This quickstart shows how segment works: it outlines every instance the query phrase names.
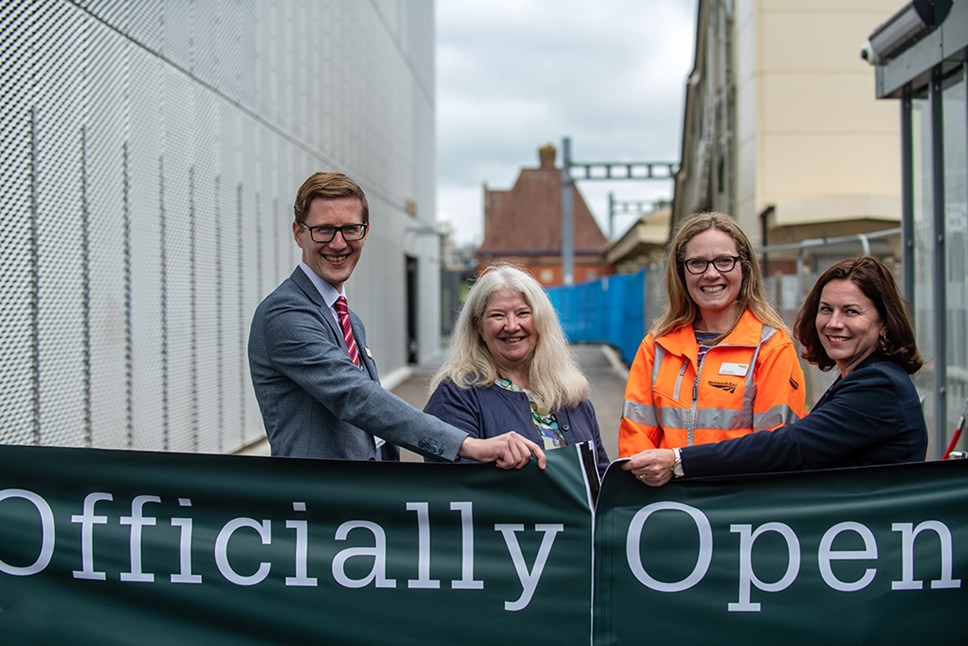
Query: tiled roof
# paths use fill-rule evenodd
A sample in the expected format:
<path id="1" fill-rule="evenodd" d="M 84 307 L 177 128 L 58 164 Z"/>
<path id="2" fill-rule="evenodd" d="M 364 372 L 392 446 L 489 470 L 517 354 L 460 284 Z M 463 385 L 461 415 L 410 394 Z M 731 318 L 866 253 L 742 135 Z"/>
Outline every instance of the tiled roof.
<path id="1" fill-rule="evenodd" d="M 516 255 L 539 252 L 559 254 L 562 246 L 561 207 L 562 182 L 560 169 L 554 167 L 553 156 L 550 161 L 542 158 L 542 168 L 523 168 L 511 190 L 492 190 L 485 188 L 485 224 L 484 239 L 477 255 Z M 577 186 L 573 185 L 573 241 L 575 254 L 603 253 L 608 242 L 588 208 Z"/>

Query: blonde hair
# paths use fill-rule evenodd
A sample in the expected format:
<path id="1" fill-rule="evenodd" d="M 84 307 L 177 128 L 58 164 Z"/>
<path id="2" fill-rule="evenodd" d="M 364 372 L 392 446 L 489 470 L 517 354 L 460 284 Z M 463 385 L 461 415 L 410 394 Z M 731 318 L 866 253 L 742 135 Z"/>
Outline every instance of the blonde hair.
<path id="1" fill-rule="evenodd" d="M 523 269 L 505 264 L 499 264 L 486 269 L 471 288 L 455 324 L 448 353 L 443 364 L 431 380 L 430 387 L 431 392 L 443 381 L 448 378 L 461 388 L 490 387 L 500 377 L 497 366 L 480 334 L 480 324 L 489 300 L 498 291 L 507 289 L 520 293 L 531 309 L 536 338 L 535 348 L 528 369 L 530 399 L 543 411 L 551 411 L 579 405 L 588 395 L 588 382 L 569 348 L 557 316 L 547 295 L 539 283 Z"/>
<path id="2" fill-rule="evenodd" d="M 668 332 L 693 323 L 699 315 L 698 307 L 689 295 L 685 282 L 684 271 L 685 248 L 688 242 L 697 235 L 712 229 L 720 230 L 734 239 L 742 272 L 742 281 L 737 301 L 742 310 L 749 309 L 761 322 L 780 330 L 787 330 L 785 323 L 765 296 L 760 266 L 749 239 L 731 216 L 718 212 L 704 212 L 690 217 L 679 227 L 670 244 L 665 274 L 665 281 L 669 305 L 653 326 L 654 337 L 659 337 Z"/>

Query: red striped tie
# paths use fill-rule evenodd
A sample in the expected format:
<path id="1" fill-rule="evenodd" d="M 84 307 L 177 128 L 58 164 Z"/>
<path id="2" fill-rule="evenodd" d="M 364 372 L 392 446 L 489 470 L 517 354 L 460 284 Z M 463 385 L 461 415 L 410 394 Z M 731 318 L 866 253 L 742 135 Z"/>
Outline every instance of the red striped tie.
<path id="1" fill-rule="evenodd" d="M 334 304 L 334 308 L 337 313 L 342 330 L 345 343 L 350 357 L 356 366 L 361 366 L 357 348 L 350 323 L 348 307 L 345 297 L 341 295 L 337 299 Z"/>

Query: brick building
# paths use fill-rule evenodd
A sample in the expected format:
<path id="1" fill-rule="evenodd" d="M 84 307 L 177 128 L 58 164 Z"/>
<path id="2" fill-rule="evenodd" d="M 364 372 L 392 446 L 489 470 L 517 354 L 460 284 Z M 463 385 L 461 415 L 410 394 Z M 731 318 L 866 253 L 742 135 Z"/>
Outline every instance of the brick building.
<path id="1" fill-rule="evenodd" d="M 476 254 L 479 272 L 488 266 L 502 262 L 510 262 L 525 267 L 546 287 L 562 285 L 562 233 L 561 218 L 562 186 L 561 169 L 555 166 L 556 148 L 550 144 L 539 149 L 539 168 L 523 168 L 511 190 L 494 190 L 484 186 L 484 239 Z M 574 281 L 579 283 L 613 273 L 604 256 L 608 243 L 607 239 L 589 210 L 577 186 L 573 185 L 573 213 Z"/>

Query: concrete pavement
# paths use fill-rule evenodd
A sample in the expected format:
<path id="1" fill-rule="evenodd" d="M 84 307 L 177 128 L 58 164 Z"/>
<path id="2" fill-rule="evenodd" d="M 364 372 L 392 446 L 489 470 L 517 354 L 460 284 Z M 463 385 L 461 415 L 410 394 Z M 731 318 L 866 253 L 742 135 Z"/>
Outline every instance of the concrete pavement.
<path id="1" fill-rule="evenodd" d="M 611 347 L 603 345 L 579 344 L 570 346 L 590 382 L 589 397 L 595 408 L 605 448 L 611 460 L 617 458 L 618 428 L 624 405 L 624 391 L 628 370 Z M 392 392 L 414 406 L 422 409 L 429 396 L 428 387 L 429 381 L 439 364 L 434 363 L 413 367 L 409 375 L 392 388 Z M 265 440 L 238 452 L 242 454 L 269 455 L 269 449 Z M 401 459 L 405 461 L 423 461 L 420 456 L 406 450 L 401 450 Z"/>

